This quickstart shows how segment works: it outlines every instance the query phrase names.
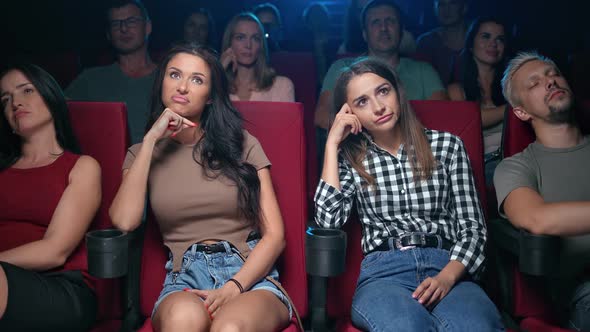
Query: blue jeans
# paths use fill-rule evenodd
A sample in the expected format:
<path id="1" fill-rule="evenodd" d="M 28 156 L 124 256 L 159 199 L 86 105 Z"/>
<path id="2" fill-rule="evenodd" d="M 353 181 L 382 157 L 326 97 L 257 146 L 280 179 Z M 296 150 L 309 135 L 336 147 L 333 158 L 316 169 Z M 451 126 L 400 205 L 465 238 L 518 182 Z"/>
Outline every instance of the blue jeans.
<path id="1" fill-rule="evenodd" d="M 152 318 L 155 313 L 160 303 L 170 294 L 181 291 L 186 288 L 205 290 L 216 289 L 220 288 L 239 271 L 243 264 L 242 260 L 233 250 L 228 242 L 222 241 L 226 250 L 225 252 L 211 253 L 196 251 L 197 245 L 193 245 L 184 253 L 182 265 L 179 272 L 173 272 L 173 260 L 171 252 L 165 266 L 166 272 L 163 288 L 154 306 L 152 313 Z M 292 308 L 286 296 L 272 283 L 266 279 L 262 279 L 249 289 L 251 290 L 264 290 L 269 291 L 276 295 L 288 308 L 290 317 L 292 314 Z M 268 275 L 278 281 L 278 271 L 274 267 Z M 246 243 L 252 250 L 259 240 L 253 240 Z"/>
<path id="2" fill-rule="evenodd" d="M 459 281 L 444 298 L 430 311 L 411 296 L 420 283 L 427 278 L 436 276 L 449 262 L 449 251 L 436 248 L 415 248 L 406 250 L 377 251 L 367 255 L 361 263 L 361 270 L 353 300 L 351 318 L 355 326 L 367 331 L 421 331 L 504 331 L 500 316 L 495 306 L 479 286 L 471 281 Z"/>

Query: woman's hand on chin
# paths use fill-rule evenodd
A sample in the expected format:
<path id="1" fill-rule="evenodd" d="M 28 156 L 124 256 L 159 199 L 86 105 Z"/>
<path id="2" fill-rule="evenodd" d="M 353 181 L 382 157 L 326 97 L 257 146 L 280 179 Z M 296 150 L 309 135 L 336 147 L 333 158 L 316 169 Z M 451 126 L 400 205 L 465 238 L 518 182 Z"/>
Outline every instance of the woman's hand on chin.
<path id="1" fill-rule="evenodd" d="M 146 135 L 145 134 L 144 140 L 152 140 L 154 143 L 158 141 L 163 138 L 176 136 L 179 132 L 185 129 L 198 126 L 196 124 L 189 120 L 175 113 L 168 108 L 166 108 L 155 122 Z"/>

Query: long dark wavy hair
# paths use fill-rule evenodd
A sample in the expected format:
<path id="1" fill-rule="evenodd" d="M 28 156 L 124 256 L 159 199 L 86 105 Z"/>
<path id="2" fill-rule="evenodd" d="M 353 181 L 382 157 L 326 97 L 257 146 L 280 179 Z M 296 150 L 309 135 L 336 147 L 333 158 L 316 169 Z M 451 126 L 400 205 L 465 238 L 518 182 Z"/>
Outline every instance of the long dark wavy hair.
<path id="1" fill-rule="evenodd" d="M 56 80 L 47 72 L 34 64 L 22 63 L 4 67 L 0 74 L 0 80 L 4 78 L 9 72 L 18 71 L 22 73 L 32 84 L 43 100 L 49 111 L 53 119 L 57 142 L 62 149 L 78 154 L 80 153 L 80 148 L 70 123 L 68 110 L 64 94 Z M 22 156 L 22 138 L 13 131 L 5 116 L 1 116 L 0 125 L 0 170 L 6 169 L 15 163 Z"/>
<path id="2" fill-rule="evenodd" d="M 252 165 L 243 161 L 243 148 L 244 138 L 243 119 L 241 115 L 233 106 L 229 98 L 228 82 L 216 52 L 207 46 L 184 42 L 175 45 L 168 51 L 158 67 L 157 74 L 152 91 L 151 110 L 151 115 L 146 129 L 150 129 L 166 107 L 162 100 L 162 85 L 168 64 L 173 57 L 180 53 L 184 53 L 196 56 L 204 60 L 210 68 L 211 77 L 210 104 L 206 105 L 201 117 L 199 125 L 205 134 L 193 148 L 193 159 L 204 167 L 206 176 L 212 178 L 224 175 L 238 185 L 238 201 L 239 209 L 243 217 L 253 225 L 258 226 L 260 219 L 260 183 L 256 168 Z"/>
<path id="3" fill-rule="evenodd" d="M 479 18 L 474 21 L 469 28 L 466 37 L 465 46 L 460 55 L 460 59 L 462 64 L 461 73 L 459 79 L 463 86 L 465 92 L 466 100 L 479 102 L 482 98 L 481 88 L 478 82 L 478 68 L 474 59 L 473 50 L 475 38 L 482 24 L 487 23 L 493 23 L 503 26 L 505 33 L 505 48 L 503 58 L 496 66 L 494 77 L 491 89 L 492 95 L 492 100 L 495 106 L 499 106 L 506 103 L 502 93 L 501 84 L 502 75 L 507 62 L 509 50 L 508 47 L 510 43 L 507 25 L 497 18 L 489 17 L 484 18 Z"/>
<path id="4" fill-rule="evenodd" d="M 350 82 L 354 77 L 369 73 L 377 75 L 387 80 L 392 86 L 396 93 L 400 108 L 400 115 L 397 125 L 401 131 L 402 141 L 408 154 L 414 176 L 414 181 L 421 181 L 429 178 L 436 167 L 436 162 L 432 152 L 430 144 L 424 132 L 424 128 L 413 111 L 406 96 L 404 89 L 393 69 L 387 64 L 379 59 L 368 57 L 363 57 L 356 61 L 342 72 L 336 82 L 333 97 L 333 106 L 330 119 L 332 123 L 343 104 L 347 102 L 347 88 Z M 349 135 L 340 145 L 342 155 L 369 185 L 375 185 L 375 178 L 365 170 L 363 163 L 369 142 L 368 138 L 364 135 Z"/>

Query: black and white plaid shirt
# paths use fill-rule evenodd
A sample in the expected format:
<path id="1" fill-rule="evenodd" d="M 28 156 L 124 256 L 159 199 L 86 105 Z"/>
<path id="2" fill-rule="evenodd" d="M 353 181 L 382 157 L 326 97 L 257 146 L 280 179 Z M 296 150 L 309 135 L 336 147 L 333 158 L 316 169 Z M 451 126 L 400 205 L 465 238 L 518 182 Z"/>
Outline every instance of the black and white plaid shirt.
<path id="1" fill-rule="evenodd" d="M 468 272 L 473 276 L 484 261 L 484 248 L 487 232 L 473 177 L 469 160 L 462 141 L 452 134 L 426 129 L 425 133 L 430 144 L 438 166 L 428 180 L 414 184 L 411 165 L 403 146 L 399 148 L 397 158 L 373 143 L 369 145 L 363 164 L 365 168 L 376 180 L 376 186 L 370 186 L 346 160 L 339 155 L 339 165 L 340 191 L 321 179 L 316 191 L 315 198 L 316 211 L 315 221 L 321 228 L 339 228 L 346 222 L 356 196 L 358 213 L 363 227 L 362 246 L 364 253 L 368 253 L 391 237 L 398 238 L 406 234 L 417 232 L 439 235 L 454 244 L 450 251 L 450 259 L 458 261 L 465 265 Z"/>

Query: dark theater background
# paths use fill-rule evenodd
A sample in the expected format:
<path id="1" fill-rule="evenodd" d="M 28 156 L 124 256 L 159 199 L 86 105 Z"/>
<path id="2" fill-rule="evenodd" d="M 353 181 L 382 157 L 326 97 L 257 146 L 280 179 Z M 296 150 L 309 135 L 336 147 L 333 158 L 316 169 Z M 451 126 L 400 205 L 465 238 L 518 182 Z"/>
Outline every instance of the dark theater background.
<path id="1" fill-rule="evenodd" d="M 46 1 L 39 0 L 25 1 L 2 1 L 0 9 L 0 28 L 2 32 L 2 49 L 0 59 L 3 63 L 16 59 L 42 59 L 67 54 L 77 54 L 82 67 L 95 65 L 97 54 L 104 54 L 108 49 L 104 27 L 104 9 L 108 1 L 90 1 L 68 0 Z M 468 18 L 473 18 L 480 15 L 498 15 L 512 24 L 515 37 L 514 49 L 536 49 L 553 57 L 565 67 L 573 55 L 589 49 L 590 39 L 587 24 L 588 6 L 586 1 L 578 0 L 550 1 L 526 0 L 470 0 Z M 218 36 L 221 36 L 226 22 L 236 13 L 247 10 L 264 1 L 242 0 L 191 1 L 187 0 L 144 0 L 153 21 L 153 32 L 150 44 L 152 50 L 164 49 L 181 35 L 182 20 L 187 6 L 201 6 L 210 10 L 216 22 Z M 416 37 L 436 26 L 432 0 L 397 0 L 406 13 L 406 26 Z M 307 0 L 269 0 L 280 9 L 283 19 L 283 35 L 285 40 L 295 40 L 300 36 L 302 10 L 313 1 Z M 337 47 L 341 41 L 343 24 L 348 0 L 333 0 L 329 1 L 314 1 L 325 4 L 330 12 L 330 42 Z"/>

